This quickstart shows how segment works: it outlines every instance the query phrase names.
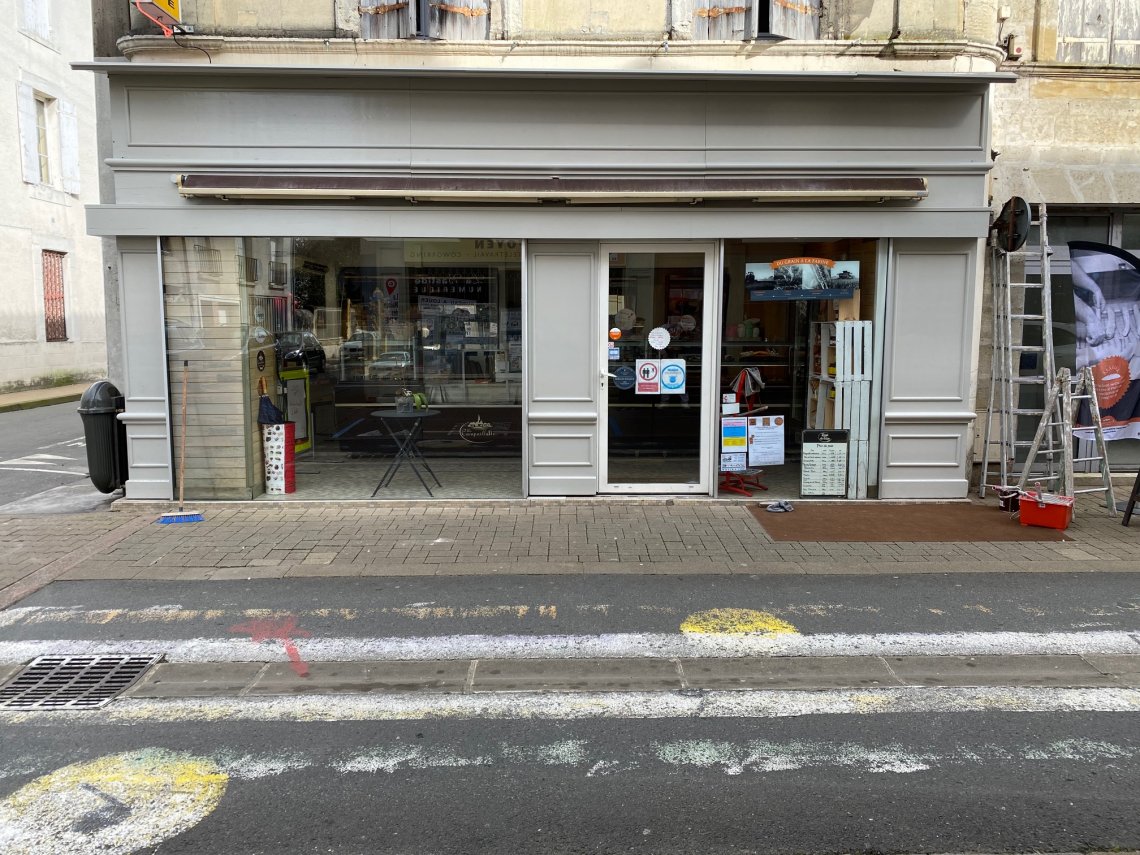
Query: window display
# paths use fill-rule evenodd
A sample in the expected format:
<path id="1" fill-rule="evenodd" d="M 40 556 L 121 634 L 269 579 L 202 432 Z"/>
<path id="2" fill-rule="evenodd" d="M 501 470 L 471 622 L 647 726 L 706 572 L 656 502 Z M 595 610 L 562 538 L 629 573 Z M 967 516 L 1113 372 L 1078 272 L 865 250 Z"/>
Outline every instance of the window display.
<path id="1" fill-rule="evenodd" d="M 521 378 L 522 372 L 521 245 L 513 240 L 416 241 L 333 238 L 234 238 L 194 237 L 163 239 L 164 287 L 170 360 L 194 353 L 191 369 L 218 394 L 212 400 L 219 444 L 230 449 L 187 463 L 203 477 L 233 486 L 238 479 L 255 496 L 261 489 L 259 444 L 246 441 L 250 397 L 260 378 L 267 381 L 272 397 L 299 425 L 298 497 L 367 497 L 381 478 L 359 475 L 356 470 L 390 459 L 395 443 L 376 413 L 406 394 L 420 398 L 440 414 L 424 424 L 416 448 L 441 475 L 450 469 L 448 498 L 521 495 Z M 396 476 L 376 498 L 412 496 L 418 483 Z M 298 371 L 308 375 L 306 383 L 297 383 Z"/>
<path id="2" fill-rule="evenodd" d="M 864 424 L 870 392 L 870 322 L 857 320 L 874 317 L 877 241 L 869 239 L 799 242 L 756 240 L 725 241 L 725 283 L 721 360 L 722 413 L 732 417 L 751 413 L 756 421 L 767 419 L 782 430 L 783 457 L 772 455 L 764 465 L 763 484 L 783 495 L 799 495 L 802 442 L 804 429 L 847 428 L 851 407 L 857 404 L 859 425 Z M 844 373 L 837 379 L 835 328 L 860 330 L 857 348 L 843 339 Z M 868 433 L 861 427 L 852 447 L 863 453 Z M 858 355 L 860 372 L 847 377 L 853 358 L 847 352 Z M 721 490 L 726 490 L 735 481 L 722 478 Z M 837 413 L 836 390 L 841 394 Z"/>

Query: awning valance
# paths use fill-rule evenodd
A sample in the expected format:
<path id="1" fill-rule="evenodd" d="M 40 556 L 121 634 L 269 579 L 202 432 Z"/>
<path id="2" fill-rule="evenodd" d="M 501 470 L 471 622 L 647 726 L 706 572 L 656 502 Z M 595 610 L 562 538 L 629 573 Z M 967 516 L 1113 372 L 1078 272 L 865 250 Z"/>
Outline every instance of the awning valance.
<path id="1" fill-rule="evenodd" d="M 926 178 L 910 176 L 721 177 L 541 177 L 388 177 L 280 174 L 189 173 L 176 176 L 181 196 L 233 199 L 396 199 L 417 202 L 469 203 L 511 203 L 628 204 L 633 203 L 686 204 L 710 201 L 755 202 L 877 202 L 922 200 L 928 193 Z"/>

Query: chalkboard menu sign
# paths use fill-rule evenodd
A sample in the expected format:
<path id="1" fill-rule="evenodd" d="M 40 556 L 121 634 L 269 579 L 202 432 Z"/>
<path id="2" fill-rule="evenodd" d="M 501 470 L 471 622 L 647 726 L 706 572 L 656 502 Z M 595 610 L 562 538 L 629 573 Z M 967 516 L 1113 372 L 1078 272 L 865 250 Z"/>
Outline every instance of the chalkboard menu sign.
<path id="1" fill-rule="evenodd" d="M 802 435 L 801 480 L 801 497 L 815 496 L 847 498 L 848 447 L 849 435 L 848 430 L 804 430 Z"/>

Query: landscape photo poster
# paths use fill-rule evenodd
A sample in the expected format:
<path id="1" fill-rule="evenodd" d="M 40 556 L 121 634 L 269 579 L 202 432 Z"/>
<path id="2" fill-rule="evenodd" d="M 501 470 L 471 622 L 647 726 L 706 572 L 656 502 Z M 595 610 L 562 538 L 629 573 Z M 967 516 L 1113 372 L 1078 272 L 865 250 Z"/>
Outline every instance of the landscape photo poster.
<path id="1" fill-rule="evenodd" d="M 1140 259 L 1125 250 L 1110 245 L 1081 241 L 1069 242 L 1074 296 L 1076 348 L 1075 369 L 1079 371 L 1086 367 L 1091 367 L 1105 439 L 1140 438 Z M 1092 420 L 1086 404 L 1078 415 L 1077 436 L 1082 439 L 1092 439 Z"/>
<path id="2" fill-rule="evenodd" d="M 792 257 L 765 263 L 745 263 L 745 286 L 751 302 L 768 301 L 823 300 L 851 298 L 859 284 L 859 262 L 815 257 Z"/>

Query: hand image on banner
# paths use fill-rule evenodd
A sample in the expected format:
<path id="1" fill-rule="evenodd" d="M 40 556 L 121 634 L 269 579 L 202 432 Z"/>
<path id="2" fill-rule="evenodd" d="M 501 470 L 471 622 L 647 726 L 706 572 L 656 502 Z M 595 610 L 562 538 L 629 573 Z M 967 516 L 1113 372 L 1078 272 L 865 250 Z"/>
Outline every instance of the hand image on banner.
<path id="1" fill-rule="evenodd" d="M 1140 259 L 1122 249 L 1104 244 L 1080 241 L 1069 242 L 1076 321 L 1076 371 L 1091 366 L 1106 440 L 1140 437 Z M 1091 421 L 1086 405 L 1078 416 L 1078 426 L 1090 426 Z M 1083 439 L 1092 439 L 1091 428 L 1087 434 L 1078 429 L 1077 436 Z"/>

